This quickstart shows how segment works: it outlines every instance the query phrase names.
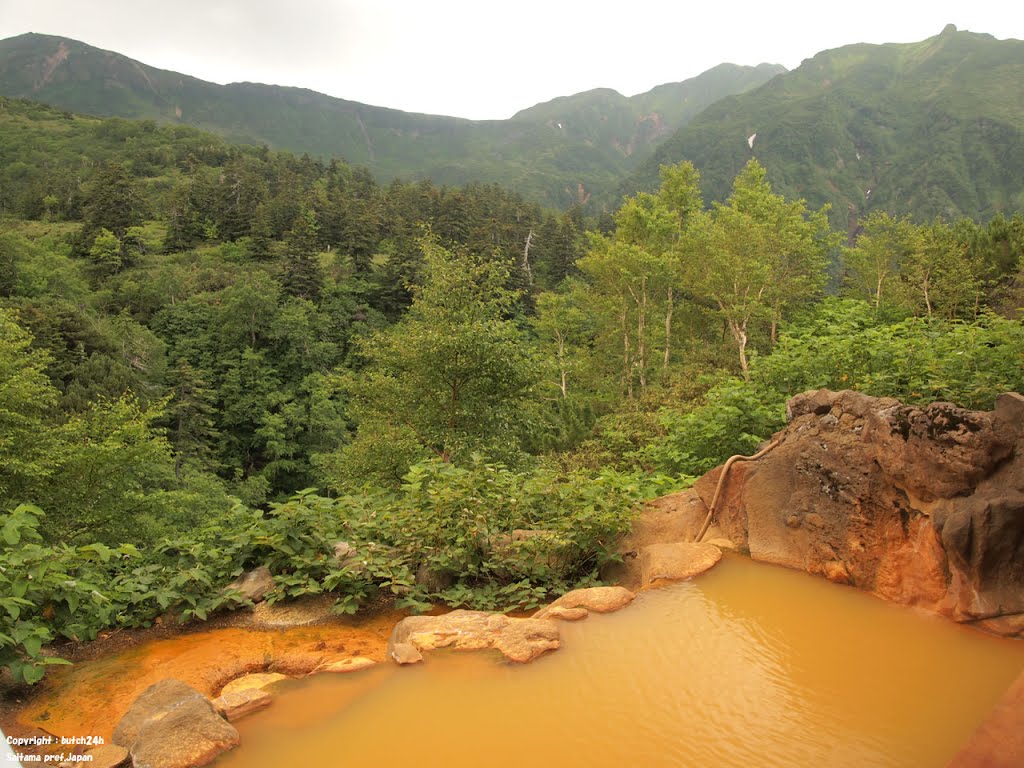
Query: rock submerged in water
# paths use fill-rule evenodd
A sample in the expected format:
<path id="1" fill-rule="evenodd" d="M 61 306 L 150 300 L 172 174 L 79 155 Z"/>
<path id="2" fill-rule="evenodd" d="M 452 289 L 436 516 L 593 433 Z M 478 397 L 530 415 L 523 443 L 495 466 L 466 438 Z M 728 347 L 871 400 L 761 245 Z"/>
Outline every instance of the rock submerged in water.
<path id="1" fill-rule="evenodd" d="M 234 679 L 224 685 L 220 692 L 220 696 L 222 697 L 251 690 L 262 690 L 278 682 L 285 680 L 290 679 L 287 675 L 279 673 L 251 673 Z"/>
<path id="2" fill-rule="evenodd" d="M 390 637 L 387 655 L 398 664 L 409 664 L 421 661 L 423 652 L 444 648 L 460 650 L 498 650 L 509 660 L 521 663 L 529 662 L 547 651 L 557 649 L 561 643 L 557 623 L 543 620 L 511 618 L 502 614 L 463 610 L 457 610 L 437 616 L 408 616 L 396 625 Z"/>
<path id="3" fill-rule="evenodd" d="M 131 755 L 134 768 L 195 768 L 211 763 L 218 755 L 239 745 L 238 732 L 216 710 L 211 702 L 196 690 L 176 680 L 170 679 L 155 684 L 141 694 L 122 718 L 113 734 L 113 742 L 127 749 Z"/>
<path id="4" fill-rule="evenodd" d="M 325 672 L 334 674 L 356 672 L 376 665 L 375 661 L 365 657 L 357 656 L 336 661 L 328 662 L 313 670 L 317 673 Z"/>
<path id="5" fill-rule="evenodd" d="M 619 610 L 629 604 L 635 598 L 635 594 L 622 586 L 602 586 L 572 590 L 545 607 L 540 609 L 533 615 L 533 619 L 562 619 L 572 621 L 585 618 L 589 612 L 606 613 Z"/>
<path id="6" fill-rule="evenodd" d="M 261 688 L 250 688 L 224 694 L 212 701 L 213 705 L 218 712 L 230 722 L 234 722 L 247 715 L 265 708 L 273 702 L 273 695 Z"/>

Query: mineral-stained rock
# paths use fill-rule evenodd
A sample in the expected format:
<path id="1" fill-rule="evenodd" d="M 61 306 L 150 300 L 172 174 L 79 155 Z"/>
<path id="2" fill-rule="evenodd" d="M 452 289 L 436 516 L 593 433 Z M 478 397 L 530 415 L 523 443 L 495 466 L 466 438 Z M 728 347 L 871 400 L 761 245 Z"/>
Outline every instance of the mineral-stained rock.
<path id="1" fill-rule="evenodd" d="M 549 605 L 540 609 L 532 617 L 536 619 L 559 618 L 566 618 L 573 620 L 583 617 L 570 613 L 567 617 L 564 612 L 576 609 L 583 609 L 588 612 L 606 613 L 616 611 L 629 604 L 635 597 L 634 593 L 620 586 L 602 586 L 573 590 L 559 598 Z"/>
<path id="2" fill-rule="evenodd" d="M 273 578 L 268 566 L 262 565 L 241 575 L 226 588 L 230 590 L 237 590 L 243 598 L 256 603 L 263 601 L 273 588 Z"/>
<path id="3" fill-rule="evenodd" d="M 271 685 L 283 680 L 289 679 L 288 675 L 277 673 L 256 673 L 245 675 L 235 679 L 224 685 L 220 692 L 220 697 L 249 690 L 262 690 Z"/>
<path id="4" fill-rule="evenodd" d="M 689 579 L 710 569 L 721 559 L 722 553 L 716 546 L 706 543 L 665 543 L 648 545 L 640 551 L 641 582 L 644 587 L 649 587 L 660 581 L 675 581 Z"/>
<path id="5" fill-rule="evenodd" d="M 115 729 L 113 742 L 129 750 L 135 768 L 193 768 L 211 763 L 220 753 L 239 745 L 238 731 L 217 713 L 211 702 L 192 688 L 176 680 L 165 680 L 152 686 L 140 695 Z"/>
<path id="6" fill-rule="evenodd" d="M 753 558 L 803 570 L 864 589 L 889 600 L 915 605 L 1003 634 L 1024 634 L 1024 451 L 1024 398 L 1014 393 L 999 396 L 995 412 L 968 411 L 943 402 L 920 408 L 857 393 L 820 390 L 793 397 L 787 407 L 791 423 L 774 437 L 779 446 L 756 462 L 734 464 L 723 485 L 714 517 L 727 537 Z M 697 481 L 693 490 L 709 505 L 721 474 L 718 468 Z"/>
<path id="7" fill-rule="evenodd" d="M 358 656 L 335 661 L 329 662 L 317 668 L 314 672 L 347 673 L 363 670 L 375 665 L 375 661 L 365 657 Z"/>
<path id="8" fill-rule="evenodd" d="M 389 642 L 388 656 L 400 663 L 416 663 L 415 654 L 410 651 L 424 652 L 441 648 L 464 650 L 496 649 L 511 661 L 528 662 L 545 652 L 559 648 L 559 631 L 556 623 L 544 620 L 511 618 L 501 614 L 462 610 L 457 610 L 438 616 L 416 616 L 404 618 L 394 629 Z"/>
<path id="9" fill-rule="evenodd" d="M 825 563 L 824 568 L 824 574 L 827 579 L 835 583 L 842 584 L 849 584 L 850 577 L 845 565 L 840 561 L 836 560 L 832 560 Z"/>
<path id="10" fill-rule="evenodd" d="M 233 722 L 253 712 L 258 711 L 270 705 L 273 700 L 273 695 L 261 688 L 250 688 L 222 695 L 212 701 L 216 710 L 229 721 Z"/>

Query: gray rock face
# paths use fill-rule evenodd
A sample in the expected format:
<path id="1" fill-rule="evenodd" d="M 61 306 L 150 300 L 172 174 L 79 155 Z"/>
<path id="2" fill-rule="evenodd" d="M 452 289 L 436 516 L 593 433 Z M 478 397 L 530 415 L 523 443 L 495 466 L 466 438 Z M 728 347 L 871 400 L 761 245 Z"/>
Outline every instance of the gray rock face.
<path id="1" fill-rule="evenodd" d="M 263 601 L 273 588 L 273 577 L 268 567 L 264 565 L 244 573 L 232 583 L 228 585 L 228 589 L 237 590 L 243 598 L 256 603 Z"/>

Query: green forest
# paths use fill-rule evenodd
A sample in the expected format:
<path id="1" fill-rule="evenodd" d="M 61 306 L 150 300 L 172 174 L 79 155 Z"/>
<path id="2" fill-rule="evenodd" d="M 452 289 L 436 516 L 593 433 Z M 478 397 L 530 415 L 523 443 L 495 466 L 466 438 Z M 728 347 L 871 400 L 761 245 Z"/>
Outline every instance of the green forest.
<path id="1" fill-rule="evenodd" d="M 39 682 L 65 640 L 83 641 L 110 627 L 143 627 L 168 614 L 184 622 L 247 603 L 228 584 L 247 569 L 267 564 L 275 578 L 271 601 L 329 592 L 341 614 L 384 600 L 418 611 L 436 603 L 496 610 L 527 609 L 575 586 L 595 583 L 640 502 L 682 488 L 735 453 L 749 453 L 784 424 L 786 399 L 809 388 L 853 389 L 915 403 L 950 401 L 970 408 L 990 408 L 997 393 L 1023 389 L 1024 216 L 918 221 L 877 211 L 866 217 L 854 242 L 830 226 L 830 212 L 774 193 L 757 159 L 743 165 L 723 202 L 705 204 L 699 172 L 687 161 L 661 167 L 658 191 L 627 196 L 615 213 L 592 219 L 580 207 L 549 211 L 495 185 L 439 186 L 426 181 L 378 183 L 365 168 L 226 141 L 188 126 L 85 117 L 29 102 L 0 97 L 0 661 L 21 683 Z"/>

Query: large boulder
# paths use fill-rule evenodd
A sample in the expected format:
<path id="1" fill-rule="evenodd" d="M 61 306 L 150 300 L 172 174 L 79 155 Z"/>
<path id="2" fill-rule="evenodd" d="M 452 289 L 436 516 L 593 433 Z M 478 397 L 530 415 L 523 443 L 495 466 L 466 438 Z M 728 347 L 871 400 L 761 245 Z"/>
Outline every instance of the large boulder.
<path id="1" fill-rule="evenodd" d="M 560 643 L 559 629 L 555 622 L 533 619 L 512 618 L 504 615 L 475 611 L 458 610 L 438 616 L 409 616 L 396 625 L 389 640 L 388 657 L 400 664 L 414 663 L 421 660 L 423 652 L 443 648 L 462 650 L 498 650 L 509 660 L 522 663 L 530 661 L 547 651 L 557 649 Z"/>
<path id="2" fill-rule="evenodd" d="M 176 680 L 168 679 L 155 684 L 142 693 L 122 718 L 113 734 L 113 742 L 130 751 L 134 768 L 193 768 L 209 764 L 220 754 L 238 745 L 239 737 L 236 729 L 221 716 L 210 701 L 196 690 Z"/>
<path id="3" fill-rule="evenodd" d="M 716 516 L 718 531 L 756 559 L 800 569 L 860 588 L 897 602 L 919 606 L 1005 634 L 1024 632 L 1024 399 L 1015 394 L 1000 396 L 995 412 L 970 411 L 942 402 L 919 408 L 854 392 L 821 390 L 794 397 L 787 406 L 789 425 L 774 438 L 779 445 L 757 461 L 733 464 L 721 491 Z M 720 478 L 721 467 L 699 479 L 693 490 L 705 505 L 710 504 Z"/>

